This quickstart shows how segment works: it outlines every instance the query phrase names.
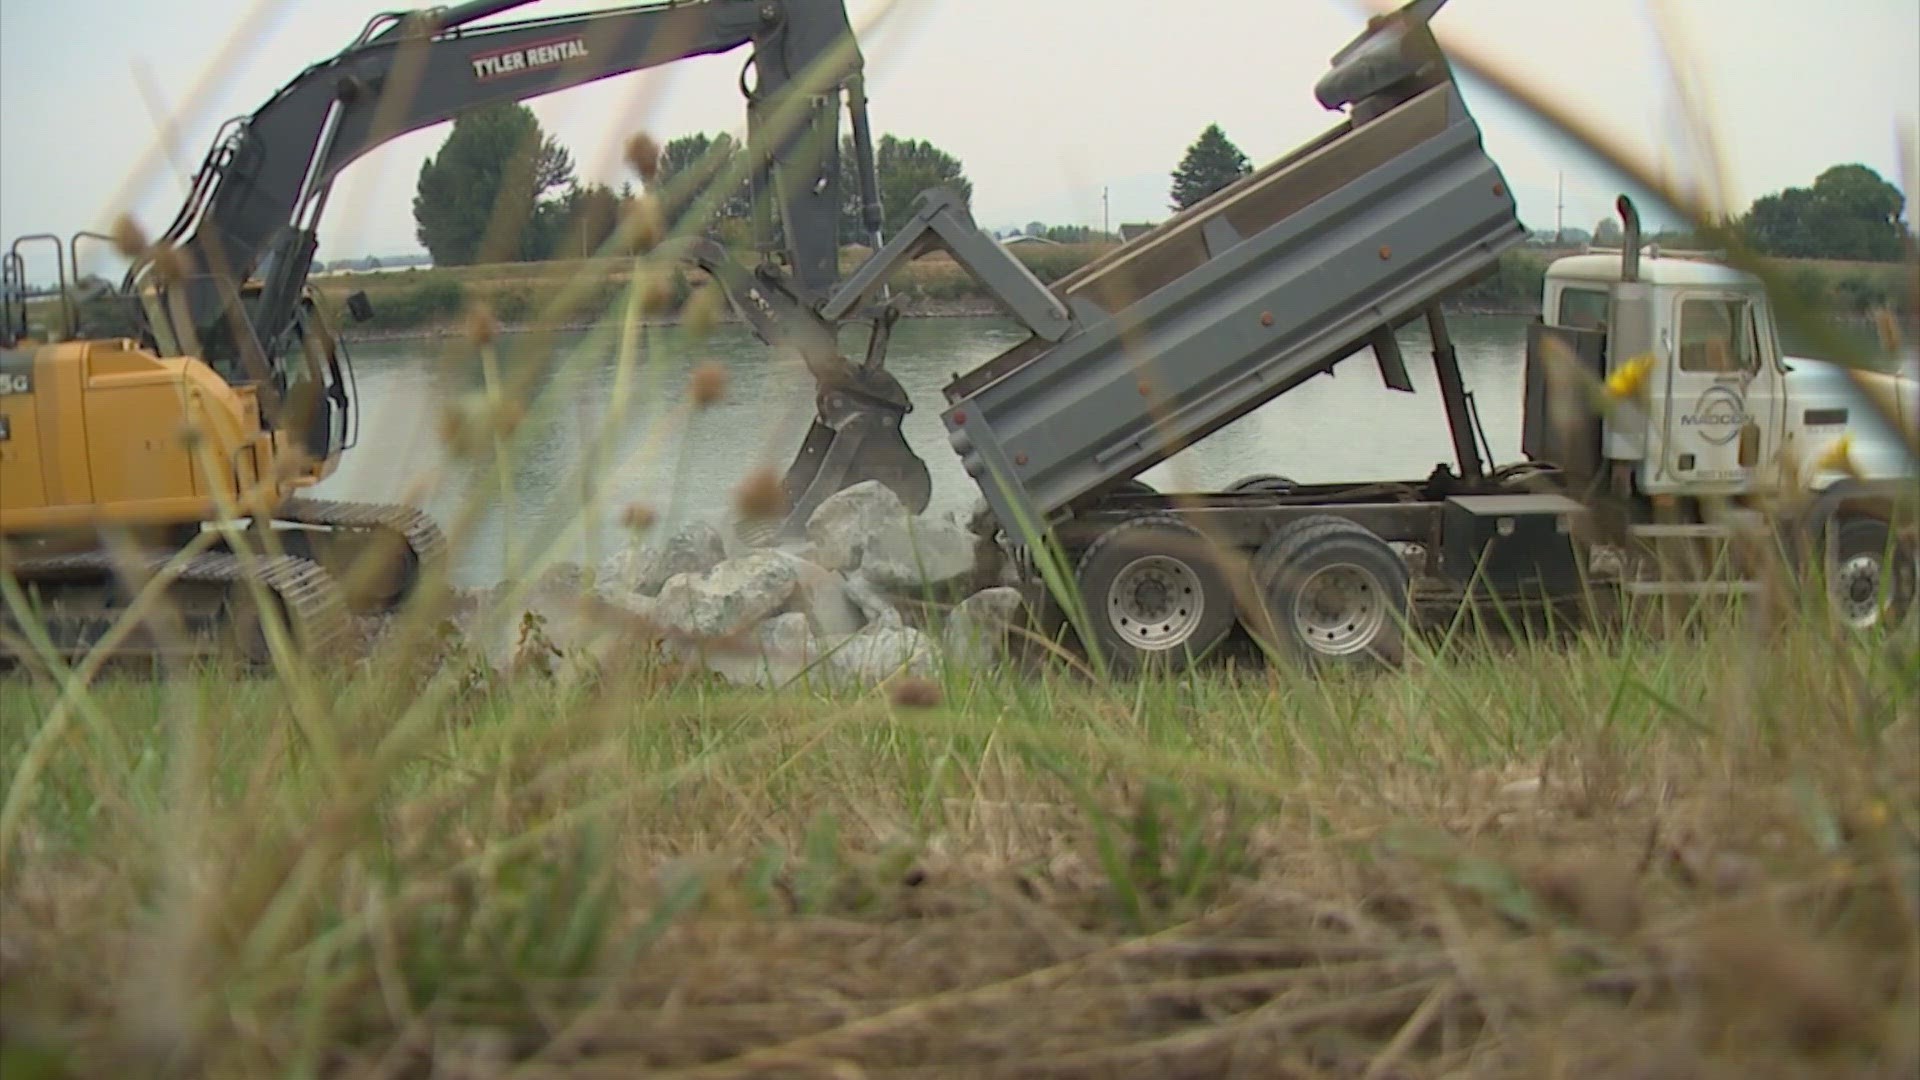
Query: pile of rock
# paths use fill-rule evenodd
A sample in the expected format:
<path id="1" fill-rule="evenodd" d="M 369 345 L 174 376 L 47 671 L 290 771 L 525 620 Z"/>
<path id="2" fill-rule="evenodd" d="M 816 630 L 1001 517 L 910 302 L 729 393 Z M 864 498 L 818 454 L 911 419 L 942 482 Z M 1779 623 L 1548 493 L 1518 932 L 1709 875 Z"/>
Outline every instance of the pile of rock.
<path id="1" fill-rule="evenodd" d="M 736 685 L 781 685 L 803 674 L 812 681 L 876 683 L 900 674 L 932 675 L 938 650 L 948 664 L 977 665 L 997 661 L 1024 602 L 1020 590 L 993 582 L 992 560 L 982 560 L 983 542 L 956 520 L 911 514 L 885 485 L 867 481 L 828 498 L 809 518 L 805 538 L 755 548 L 705 522 L 686 526 L 662 543 L 623 551 L 607 561 L 591 585 L 591 593 L 630 626 L 647 626 L 671 660 L 701 664 Z M 583 583 L 564 579 L 535 590 L 527 606 L 541 613 L 546 637 L 564 649 L 576 645 L 604 659 L 610 651 L 637 647 L 634 634 L 608 634 L 601 621 L 575 620 Z M 488 653 L 512 652 L 511 627 L 504 626 Z M 903 614 L 930 597 L 940 617 Z"/>

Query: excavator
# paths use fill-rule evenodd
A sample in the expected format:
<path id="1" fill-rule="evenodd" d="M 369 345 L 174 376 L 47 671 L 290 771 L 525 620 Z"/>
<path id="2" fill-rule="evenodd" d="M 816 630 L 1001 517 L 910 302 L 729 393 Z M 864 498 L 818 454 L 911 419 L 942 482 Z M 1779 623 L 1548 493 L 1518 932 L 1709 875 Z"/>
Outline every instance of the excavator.
<path id="1" fill-rule="evenodd" d="M 918 512 L 930 499 L 930 476 L 899 430 L 910 400 L 883 364 L 887 333 L 899 311 L 891 302 L 848 303 L 838 288 L 842 206 L 840 107 L 849 114 L 863 229 L 880 248 L 882 219 L 860 53 L 842 0 L 674 0 L 534 19 L 482 22 L 536 0 L 472 0 L 468 3 L 374 16 L 344 49 L 302 71 L 253 112 L 222 125 L 173 223 L 136 253 L 122 283 L 79 296 L 68 288 L 67 264 L 78 274 L 80 241 L 111 241 L 100 233 L 22 236 L 4 256 L 0 337 L 0 568 L 35 615 L 24 623 L 0 597 L 0 654 L 84 653 L 124 616 L 143 578 L 165 572 L 167 607 L 178 618 L 165 634 L 141 628 L 118 649 L 267 654 L 259 596 L 266 595 L 305 652 L 351 648 L 355 613 L 394 608 L 444 559 L 447 541 L 434 521 L 408 506 L 321 500 L 303 493 L 332 473 L 359 433 L 351 359 L 308 282 L 333 182 L 351 164 L 388 141 L 493 103 L 526 100 L 640 69 L 751 47 L 741 72 L 760 262 L 749 270 L 710 240 L 685 243 L 683 257 L 711 274 L 735 310 L 769 346 L 798 352 L 818 385 L 816 417 L 783 481 L 792 523 L 842 487 L 879 479 Z M 51 246 L 62 284 L 54 328 L 37 332 L 27 319 L 25 254 L 31 244 Z M 241 558 L 212 526 L 271 531 L 267 559 Z M 839 326 L 850 321 L 872 325 L 866 358 L 857 363 L 840 354 Z M 372 317 L 364 292 L 346 302 L 351 319 Z"/>

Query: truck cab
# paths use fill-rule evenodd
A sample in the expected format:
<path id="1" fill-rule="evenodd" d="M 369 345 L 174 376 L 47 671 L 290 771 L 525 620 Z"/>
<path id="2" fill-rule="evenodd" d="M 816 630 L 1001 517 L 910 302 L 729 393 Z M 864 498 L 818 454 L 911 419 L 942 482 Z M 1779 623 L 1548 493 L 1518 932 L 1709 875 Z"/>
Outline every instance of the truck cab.
<path id="1" fill-rule="evenodd" d="M 1915 480 L 1901 432 L 1892 430 L 1855 383 L 1897 403 L 1906 425 L 1920 424 L 1920 385 L 1911 373 L 1849 372 L 1835 362 L 1786 355 L 1781 343 L 1772 304 L 1761 278 L 1695 253 L 1670 253 L 1650 246 L 1634 260 L 1619 253 L 1594 252 L 1559 259 L 1546 270 L 1540 335 L 1568 342 L 1591 376 L 1639 392 L 1613 405 L 1598 423 L 1598 458 L 1626 469 L 1636 495 L 1735 498 L 1796 488 L 1800 494 L 1820 493 L 1843 481 L 1874 485 Z M 1528 431 L 1532 442 L 1545 443 L 1544 432 Z M 1555 407 L 1543 402 L 1543 420 Z"/>
<path id="2" fill-rule="evenodd" d="M 1709 255 L 1639 246 L 1637 217 L 1622 198 L 1627 240 L 1619 250 L 1594 250 L 1556 260 L 1545 273 L 1541 318 L 1529 329 L 1522 448 L 1528 460 L 1553 466 L 1567 488 L 1606 493 L 1628 514 L 1629 532 L 1649 536 L 1677 527 L 1651 522 L 1658 505 L 1678 507 L 1681 517 L 1709 528 L 1721 506 L 1763 509 L 1783 539 L 1808 554 L 1821 553 L 1834 598 L 1849 622 L 1860 626 L 1902 617 L 1913 607 L 1920 567 L 1910 509 L 1919 479 L 1910 442 L 1920 430 L 1920 370 L 1875 371 L 1785 353 L 1772 300 L 1762 279 Z"/>

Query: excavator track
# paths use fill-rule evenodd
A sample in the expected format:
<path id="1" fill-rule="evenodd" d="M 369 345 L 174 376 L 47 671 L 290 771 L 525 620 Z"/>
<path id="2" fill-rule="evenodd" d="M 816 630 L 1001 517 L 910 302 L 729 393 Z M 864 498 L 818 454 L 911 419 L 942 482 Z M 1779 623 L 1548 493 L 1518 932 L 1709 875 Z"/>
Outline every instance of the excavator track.
<path id="1" fill-rule="evenodd" d="M 391 610 L 406 598 L 423 576 L 443 566 L 449 546 L 441 527 L 425 513 L 406 505 L 295 498 L 287 500 L 273 516 L 289 553 L 312 559 L 327 567 L 349 589 L 348 605 L 359 614 Z M 384 543 L 388 552 L 404 552 L 381 581 L 362 582 L 360 557 Z M 296 537 L 300 542 L 286 543 Z"/>
<path id="2" fill-rule="evenodd" d="M 252 582 L 260 583 L 275 603 L 295 649 L 305 658 L 326 659 L 347 655 L 356 643 L 355 626 L 339 586 L 321 565 L 290 555 L 248 561 L 226 552 L 209 552 L 189 559 L 175 569 L 163 602 L 112 650 L 116 659 L 238 659 L 258 666 L 272 663 L 267 638 L 257 616 Z M 125 580 L 122 562 L 102 550 L 13 560 L 5 569 L 37 609 L 35 619 L 60 655 L 69 659 L 89 653 L 124 615 L 143 584 Z M 40 656 L 10 606 L 0 612 L 0 661 L 36 663 Z M 175 553 L 162 551 L 137 557 L 136 570 L 146 578 L 164 571 Z"/>

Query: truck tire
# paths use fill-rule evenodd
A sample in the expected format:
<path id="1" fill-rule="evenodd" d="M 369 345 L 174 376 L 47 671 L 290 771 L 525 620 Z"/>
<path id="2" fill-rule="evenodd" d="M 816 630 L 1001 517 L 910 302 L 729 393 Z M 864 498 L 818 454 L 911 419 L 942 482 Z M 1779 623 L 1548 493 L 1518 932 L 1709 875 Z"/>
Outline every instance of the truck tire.
<path id="1" fill-rule="evenodd" d="M 1913 611 L 1920 557 L 1910 542 L 1895 539 L 1886 523 L 1876 518 L 1858 515 L 1842 515 L 1835 522 L 1833 545 L 1824 567 L 1829 599 L 1838 617 L 1852 629 L 1866 629 L 1878 626 L 1901 627 Z"/>
<path id="2" fill-rule="evenodd" d="M 1410 605 L 1410 575 L 1402 557 L 1377 534 L 1343 517 L 1317 514 L 1297 521 L 1271 536 L 1254 557 L 1253 572 L 1264 607 L 1248 630 L 1259 640 L 1275 639 L 1280 652 L 1310 666 L 1356 666 L 1368 663 L 1399 665 L 1405 653 L 1403 627 Z"/>
<path id="3" fill-rule="evenodd" d="M 1227 490 L 1231 492 L 1266 492 L 1280 494 L 1291 491 L 1299 485 L 1289 478 L 1275 474 L 1252 474 L 1234 482 Z"/>
<path id="4" fill-rule="evenodd" d="M 1230 633 L 1236 622 L 1235 600 L 1229 577 L 1210 541 L 1198 530 L 1169 514 L 1151 514 L 1128 519 L 1101 534 L 1083 553 L 1076 567 L 1076 577 L 1089 622 L 1102 654 L 1117 673 L 1130 674 L 1149 668 L 1167 671 L 1183 670 L 1214 648 Z"/>

